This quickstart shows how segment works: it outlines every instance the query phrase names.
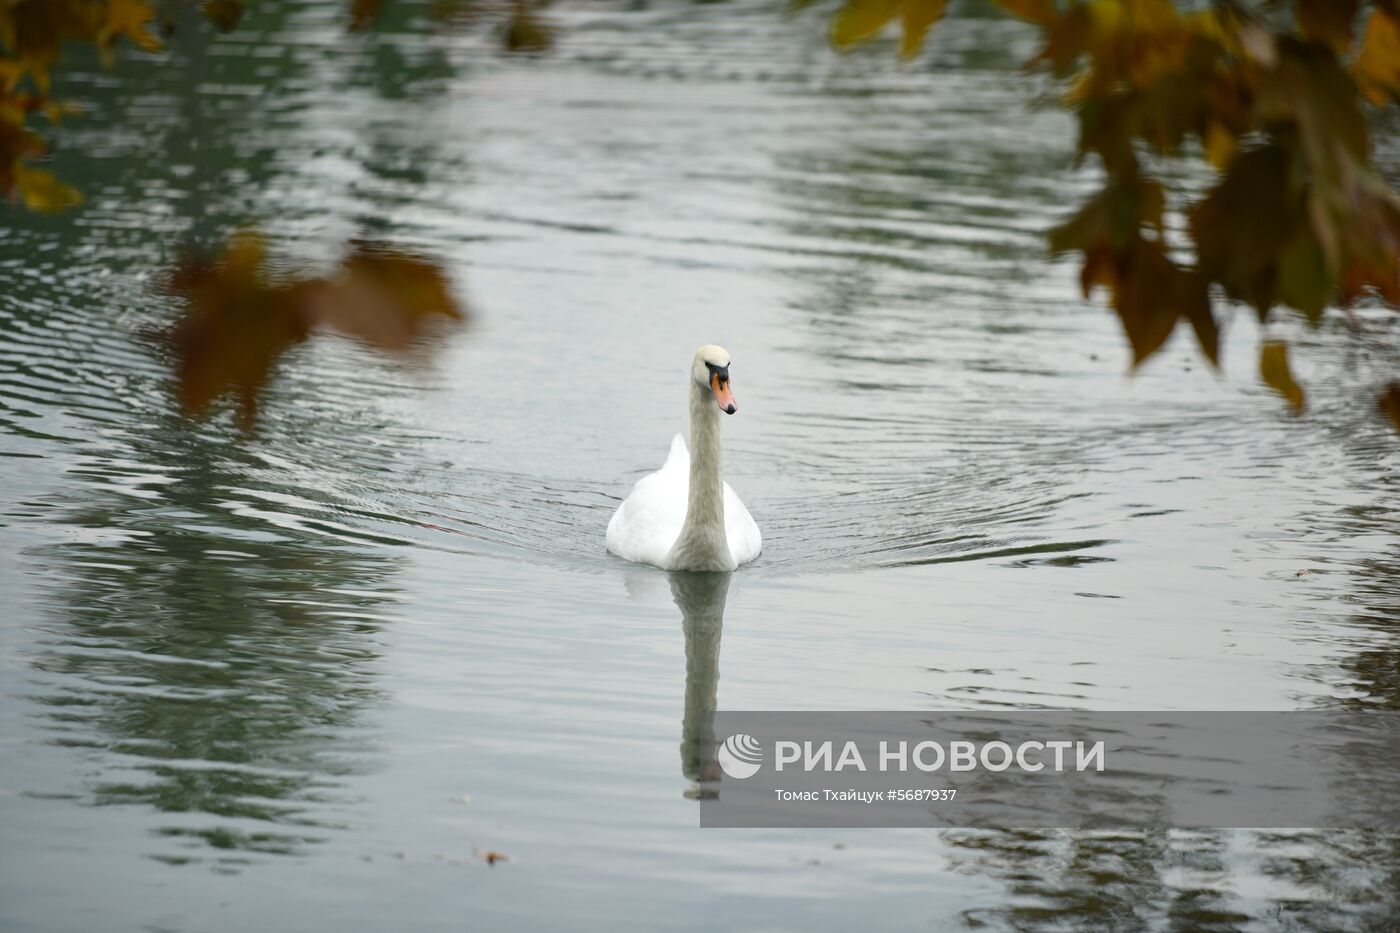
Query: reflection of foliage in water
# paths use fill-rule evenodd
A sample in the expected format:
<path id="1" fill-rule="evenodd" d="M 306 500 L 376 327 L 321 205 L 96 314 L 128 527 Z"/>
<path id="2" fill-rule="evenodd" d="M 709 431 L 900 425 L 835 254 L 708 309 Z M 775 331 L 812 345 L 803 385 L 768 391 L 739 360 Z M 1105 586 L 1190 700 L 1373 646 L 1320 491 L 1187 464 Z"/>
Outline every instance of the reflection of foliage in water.
<path id="1" fill-rule="evenodd" d="M 335 826 L 340 778 L 363 770 L 374 747 L 363 737 L 362 711 L 376 700 L 374 634 L 381 609 L 391 597 L 381 581 L 391 566 L 385 559 L 277 529 L 258 517 L 232 513 L 219 506 L 233 484 L 247 484 L 247 465 L 233 448 L 175 443 L 183 431 L 172 418 L 119 456 L 92 456 L 84 468 L 94 482 L 82 504 L 65 508 L 61 521 L 91 531 L 53 549 L 64 574 L 51 593 L 61 617 L 36 667 L 64 675 L 57 691 L 36 698 L 47 710 L 56 745 L 103 748 L 118 761 L 88 781 L 92 803 L 139 804 L 193 816 L 159 831 L 165 835 L 197 838 L 215 847 L 286 853 L 324 837 Z M 101 495 L 103 486 L 127 495 Z"/>
<path id="2" fill-rule="evenodd" d="M 1236 831 L 1211 830 L 1103 831 L 1007 830 L 949 830 L 941 835 L 952 848 L 951 868 L 956 871 L 988 875 L 1006 883 L 1010 903 L 963 912 L 968 927 L 993 926 L 1020 931 L 1055 929 L 1134 931 L 1158 930 L 1231 931 L 1268 924 L 1270 928 L 1321 931 L 1344 929 L 1384 931 L 1400 909 L 1394 870 L 1398 854 L 1395 834 L 1332 830 Z M 1251 872 L 1278 883 L 1288 894 L 1235 889 L 1234 877 Z"/>
<path id="3" fill-rule="evenodd" d="M 127 178 L 120 199 L 149 184 L 169 193 L 167 211 L 132 216 L 95 201 L 96 225 L 41 218 L 6 241 L 2 256 L 37 273 L 15 278 L 0 315 L 15 340 L 0 356 L 34 378 L 38 412 L 6 405 L 3 425 L 70 465 L 60 491 L 35 500 L 68 540 L 43 550 L 58 576 L 46 592 L 55 610 L 40 656 L 34 696 L 55 745 L 100 749 L 101 771 L 85 773 L 78 800 L 91 804 L 152 807 L 163 814 L 155 858 L 184 862 L 206 848 L 243 850 L 219 861 L 235 865 L 249 854 L 297 852 L 348 823 L 345 781 L 372 766 L 377 746 L 365 734 L 364 714 L 378 702 L 375 631 L 393 595 L 385 582 L 396 562 L 336 540 L 335 515 L 342 507 L 338 481 L 321 475 L 352 446 L 358 471 L 380 470 L 383 450 L 366 444 L 353 409 L 307 405 L 298 415 L 304 435 L 277 433 L 246 448 L 177 416 L 154 389 L 165 380 L 148 357 L 108 331 L 116 318 L 122 337 L 163 322 L 132 276 L 188 249 L 210 249 L 257 216 L 256 193 L 296 166 L 295 159 L 250 158 L 248 123 L 267 114 L 229 113 L 227 100 L 203 88 L 257 83 L 292 98 L 307 81 L 308 62 L 291 54 L 255 62 L 246 56 L 210 56 L 208 34 L 179 29 L 170 39 L 175 67 L 133 61 L 127 75 L 142 89 L 144 105 L 86 74 L 75 78 L 99 107 L 78 125 L 83 143 L 65 151 L 65 171 L 87 190 L 107 172 L 114 151 L 143 164 L 144 178 Z M 262 4 L 255 25 L 275 35 L 301 11 L 295 4 Z M 395 85 L 401 88 L 435 65 L 397 60 Z M 347 63 L 375 74 L 377 39 Z M 367 232 L 380 230 L 372 205 L 351 222 Z M 27 787 L 30 793 L 68 795 L 71 787 Z M 139 118 L 142 136 L 124 136 L 119 128 Z M 101 272 L 90 266 L 93 242 L 100 243 Z M 285 469 L 292 462 L 306 466 L 298 479 Z"/>
<path id="4" fill-rule="evenodd" d="M 356 244 L 333 277 L 302 277 L 287 281 L 270 280 L 264 267 L 263 240 L 247 234 L 234 240 L 227 251 L 215 260 L 191 257 L 172 275 L 171 290 L 182 299 L 186 312 L 169 337 L 175 357 L 181 403 L 188 412 L 200 413 L 225 394 L 236 396 L 240 422 L 246 431 L 253 429 L 259 398 L 282 356 L 320 329 L 336 331 L 380 350 L 403 352 L 417 345 L 438 322 L 464 320 L 442 269 L 430 260 L 404 251 L 371 244 Z"/>

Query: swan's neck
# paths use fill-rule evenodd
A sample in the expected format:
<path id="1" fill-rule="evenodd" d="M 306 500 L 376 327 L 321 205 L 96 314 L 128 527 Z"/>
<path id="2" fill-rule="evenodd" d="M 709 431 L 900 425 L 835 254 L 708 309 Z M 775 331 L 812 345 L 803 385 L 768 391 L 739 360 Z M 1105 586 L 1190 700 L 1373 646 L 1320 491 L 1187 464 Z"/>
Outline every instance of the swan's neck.
<path id="1" fill-rule="evenodd" d="M 724 526 L 722 462 L 723 456 L 720 419 L 720 411 L 707 392 L 697 384 L 692 383 L 690 399 L 691 440 L 689 489 L 686 526 L 706 526 L 723 532 Z"/>
<path id="2" fill-rule="evenodd" d="M 690 397 L 691 438 L 689 486 L 686 517 L 680 534 L 672 551 L 673 569 L 702 570 L 733 569 L 725 531 L 720 412 L 707 390 L 692 382 Z"/>

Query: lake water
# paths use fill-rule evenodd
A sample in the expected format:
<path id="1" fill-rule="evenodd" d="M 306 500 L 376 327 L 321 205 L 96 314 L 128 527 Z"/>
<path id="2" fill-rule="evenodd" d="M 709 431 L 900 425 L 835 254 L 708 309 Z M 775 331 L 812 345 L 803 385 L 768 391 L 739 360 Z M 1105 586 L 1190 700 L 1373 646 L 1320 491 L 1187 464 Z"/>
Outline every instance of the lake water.
<path id="1" fill-rule="evenodd" d="M 698 830 L 695 722 L 716 704 L 727 709 L 1264 709 L 1400 705 L 1400 448 L 1372 401 L 1400 357 L 1396 318 L 1363 311 L 1360 334 L 1335 316 L 1315 331 L 1281 324 L 1311 398 L 1301 419 L 1257 383 L 1252 313 L 1230 316 L 1221 374 L 1200 363 L 1185 333 L 1133 378 L 1117 322 L 1079 296 L 1074 265 L 1046 261 L 1042 232 L 1097 183 L 1071 165 L 1072 125 L 1017 68 L 1035 42 L 1017 23 L 962 15 L 942 26 L 924 61 L 900 66 L 889 43 L 842 56 L 825 47 L 821 11 L 789 19 L 767 4 L 555 4 L 560 46 L 545 58 L 507 58 L 481 32 L 441 33 L 398 4 L 375 32 L 346 36 L 341 2 L 258 4 L 237 32 L 210 42 L 179 31 L 171 57 L 72 67 L 59 89 L 90 111 L 60 131 L 55 169 L 86 192 L 84 207 L 58 217 L 0 214 L 0 454 L 4 454 L 0 651 L 0 926 L 7 930 L 846 929 L 1383 930 L 1400 919 L 1400 838 L 1364 832 Z M 176 312 L 155 285 L 186 243 L 211 244 L 256 225 L 287 264 L 325 264 L 358 235 L 384 239 L 441 257 L 475 317 L 429 364 L 395 364 L 329 338 L 297 351 L 267 400 L 257 437 L 177 413 L 167 364 L 145 335 Z M 728 347 L 740 414 L 725 421 L 727 475 L 765 531 L 764 555 L 735 575 L 701 582 L 619 562 L 602 548 L 609 512 L 684 428 L 687 364 L 706 341 Z"/>

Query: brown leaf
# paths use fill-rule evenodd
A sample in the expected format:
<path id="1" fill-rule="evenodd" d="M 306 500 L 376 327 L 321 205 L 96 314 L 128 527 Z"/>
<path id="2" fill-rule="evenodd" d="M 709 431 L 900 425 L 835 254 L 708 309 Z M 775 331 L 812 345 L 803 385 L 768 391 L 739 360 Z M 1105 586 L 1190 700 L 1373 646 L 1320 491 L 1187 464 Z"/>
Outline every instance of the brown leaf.
<path id="1" fill-rule="evenodd" d="M 1390 382 L 1378 400 L 1381 411 L 1387 415 L 1396 431 L 1400 433 L 1400 381 Z"/>
<path id="2" fill-rule="evenodd" d="M 378 16 L 384 0 L 351 0 L 350 9 L 350 31 L 361 31 L 368 27 Z"/>
<path id="3" fill-rule="evenodd" d="M 900 0 L 848 0 L 832 21 L 830 32 L 831 42 L 838 47 L 848 46 L 875 35 L 888 25 L 901 11 Z"/>
<path id="4" fill-rule="evenodd" d="M 345 262 L 334 281 L 315 277 L 272 283 L 264 270 L 265 245 L 255 234 L 235 237 L 218 260 L 186 260 L 169 278 L 170 291 L 184 299 L 185 313 L 170 334 L 181 405 L 186 411 L 198 414 L 219 398 L 229 394 L 237 400 L 240 424 L 246 431 L 253 428 L 261 396 L 286 351 L 307 339 L 318 325 L 327 327 L 381 349 L 400 350 L 417 343 L 433 320 L 460 320 L 465 316 L 452 297 L 444 272 L 426 259 L 383 248 L 359 247 Z"/>
<path id="5" fill-rule="evenodd" d="M 532 7 L 525 3 L 517 3 L 507 24 L 503 38 L 503 43 L 506 50 L 512 52 L 531 53 L 548 51 L 553 45 L 553 30 L 534 12 Z"/>
<path id="6" fill-rule="evenodd" d="M 1361 163 L 1369 158 L 1370 142 L 1366 119 L 1356 92 L 1356 83 L 1330 51 L 1289 39 L 1279 44 L 1278 66 L 1259 83 L 1254 101 L 1254 118 L 1261 127 L 1291 123 L 1299 138 L 1300 148 L 1308 158 L 1308 169 L 1314 172 L 1339 172 L 1339 161 L 1348 157 Z"/>
<path id="7" fill-rule="evenodd" d="M 106 0 L 105 12 L 101 24 L 97 30 L 96 41 L 100 49 L 106 50 L 118 36 L 125 36 L 145 52 L 156 52 L 162 48 L 160 40 L 146 28 L 146 24 L 155 18 L 155 10 L 145 0 Z"/>
<path id="8" fill-rule="evenodd" d="M 902 32 L 900 50 L 901 57 L 908 59 L 917 55 L 921 49 L 926 36 L 931 27 L 944 15 L 948 0 L 904 0 L 902 8 Z"/>
<path id="9" fill-rule="evenodd" d="M 309 324 L 331 328 L 384 350 L 403 350 L 415 343 L 435 322 L 464 320 L 465 315 L 453 297 L 445 275 L 439 267 L 423 258 L 363 244 L 344 262 L 342 274 L 336 281 L 319 285 L 310 295 L 307 307 Z"/>
<path id="10" fill-rule="evenodd" d="M 1165 203 L 1165 192 L 1160 184 L 1149 179 L 1135 178 L 1124 182 L 1112 182 L 1096 195 L 1065 223 L 1051 230 L 1049 237 L 1052 254 L 1103 247 L 1115 252 L 1122 251 L 1137 239 L 1145 226 L 1161 230 Z"/>
<path id="11" fill-rule="evenodd" d="M 1237 143 L 1235 135 L 1219 121 L 1211 120 L 1208 124 L 1207 129 L 1203 142 L 1203 147 L 1209 161 L 1218 171 L 1227 168 L 1237 149 Z"/>
<path id="12" fill-rule="evenodd" d="M 1191 325 L 1200 349 L 1213 367 L 1219 367 L 1219 333 L 1209 297 L 1209 283 L 1204 276 L 1194 270 L 1182 270 L 1177 287 L 1177 297 L 1183 309 L 1182 313 Z"/>
<path id="13" fill-rule="evenodd" d="M 1376 9 L 1368 19 L 1360 52 L 1352 68 L 1356 80 L 1370 101 L 1378 105 L 1383 104 L 1389 96 L 1400 101 L 1400 20 Z"/>
<path id="14" fill-rule="evenodd" d="M 1287 345 L 1277 341 L 1268 341 L 1261 346 L 1260 357 L 1260 374 L 1263 381 L 1285 398 L 1296 413 L 1303 410 L 1305 402 L 1305 395 L 1303 390 L 1295 381 L 1290 371 Z"/>
<path id="15" fill-rule="evenodd" d="M 231 31 L 235 28 L 245 12 L 246 4 L 245 0 L 204 0 L 201 6 L 202 13 L 222 31 L 227 32 Z"/>
<path id="16" fill-rule="evenodd" d="M 510 861 L 509 856 L 501 852 L 490 850 L 475 852 L 474 854 L 483 860 L 489 865 L 493 866 L 498 862 Z"/>
<path id="17" fill-rule="evenodd" d="M 1026 20 L 1044 25 L 1052 21 L 1056 14 L 1053 0 L 997 0 L 998 5 L 1013 15 Z"/>
<path id="18" fill-rule="evenodd" d="M 1335 286 L 1322 246 L 1314 235 L 1310 224 L 1299 224 L 1295 234 L 1283 248 L 1278 257 L 1277 297 L 1280 302 L 1301 311 L 1315 324 L 1320 323 L 1323 311 L 1335 294 Z"/>
<path id="19" fill-rule="evenodd" d="M 185 300 L 185 314 L 169 335 L 175 356 L 180 404 L 187 412 L 201 413 L 216 399 L 230 393 L 237 399 L 240 425 L 250 432 L 255 422 L 260 394 L 270 380 L 276 364 L 287 349 L 305 340 L 310 329 L 300 309 L 305 296 L 295 288 L 269 286 L 260 275 L 264 246 L 260 237 L 245 235 L 235 239 L 222 257 L 212 262 L 198 259 L 187 260 L 170 276 L 170 290 Z"/>
<path id="20" fill-rule="evenodd" d="M 39 212 L 55 213 L 81 203 L 82 197 L 77 190 L 57 179 L 52 173 L 45 170 L 32 169 L 20 164 L 13 170 L 14 184 L 22 200 L 29 209 Z"/>
<path id="21" fill-rule="evenodd" d="M 1168 258 L 1161 242 L 1138 240 L 1134 247 L 1118 260 L 1117 283 L 1112 296 L 1112 301 L 1133 351 L 1133 366 L 1138 366 L 1163 346 L 1183 314 L 1201 319 L 1200 308 L 1191 309 L 1191 303 L 1205 303 L 1204 315 L 1209 318 L 1209 309 L 1204 289 L 1197 296 L 1188 290 L 1194 283 Z"/>
<path id="22" fill-rule="evenodd" d="M 1303 223 L 1303 196 L 1294 179 L 1291 153 L 1278 146 L 1267 146 L 1238 154 L 1217 186 L 1191 211 L 1190 230 L 1197 249 L 1199 267 L 1209 280 L 1221 283 L 1230 296 L 1253 304 L 1262 317 L 1277 300 L 1278 257 Z"/>
<path id="23" fill-rule="evenodd" d="M 1296 16 L 1299 28 L 1303 35 L 1312 40 L 1329 46 L 1337 52 L 1345 52 L 1352 40 L 1353 26 L 1359 6 L 1359 0 L 1296 0 Z"/>

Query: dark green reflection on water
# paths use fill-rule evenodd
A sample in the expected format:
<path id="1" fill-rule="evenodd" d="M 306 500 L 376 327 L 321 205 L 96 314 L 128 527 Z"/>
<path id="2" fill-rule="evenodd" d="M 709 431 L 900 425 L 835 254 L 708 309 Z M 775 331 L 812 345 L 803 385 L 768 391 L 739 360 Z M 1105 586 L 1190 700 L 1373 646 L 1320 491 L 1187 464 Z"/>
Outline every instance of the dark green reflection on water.
<path id="1" fill-rule="evenodd" d="M 179 821 L 158 830 L 162 835 L 188 836 L 218 847 L 290 853 L 339 826 L 340 780 L 372 765 L 376 748 L 362 717 L 378 698 L 376 628 L 395 596 L 388 582 L 397 562 L 389 557 L 278 529 L 261 518 L 222 509 L 232 487 L 245 484 L 246 458 L 233 445 L 190 437 L 177 423 L 166 423 L 117 457 L 95 458 L 83 470 L 91 477 L 81 505 L 61 506 L 55 520 L 81 531 L 44 555 L 55 569 L 49 635 L 34 666 L 61 677 L 59 689 L 32 698 L 43 706 L 54 745 L 103 749 L 103 766 L 79 797 L 98 805 L 144 804 L 168 813 L 209 814 L 220 822 Z M 100 531 L 102 537 L 88 542 L 82 531 Z"/>

